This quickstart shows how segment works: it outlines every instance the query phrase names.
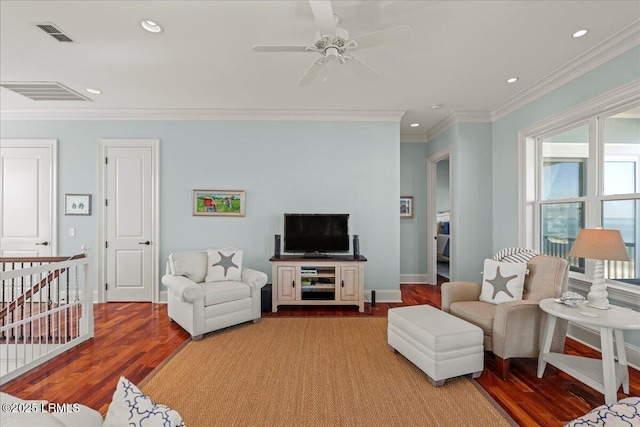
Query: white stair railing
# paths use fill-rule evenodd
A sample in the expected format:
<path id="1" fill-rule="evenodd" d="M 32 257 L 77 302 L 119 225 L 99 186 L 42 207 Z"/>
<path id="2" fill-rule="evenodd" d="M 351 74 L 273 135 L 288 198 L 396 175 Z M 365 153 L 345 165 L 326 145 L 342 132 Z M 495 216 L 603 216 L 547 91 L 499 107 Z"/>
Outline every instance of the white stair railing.
<path id="1" fill-rule="evenodd" d="M 93 312 L 93 291 L 91 269 L 91 258 L 87 252 L 68 258 L 61 257 L 49 258 L 0 258 L 1 269 L 0 278 L 0 385 L 5 383 L 62 353 L 93 337 L 94 333 Z"/>

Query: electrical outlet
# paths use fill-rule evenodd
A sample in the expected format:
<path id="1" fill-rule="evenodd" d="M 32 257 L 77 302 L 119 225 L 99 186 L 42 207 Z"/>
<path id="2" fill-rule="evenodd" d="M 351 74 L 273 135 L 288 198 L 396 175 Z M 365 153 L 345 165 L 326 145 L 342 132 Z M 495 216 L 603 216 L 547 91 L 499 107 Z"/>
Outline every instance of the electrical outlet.
<path id="1" fill-rule="evenodd" d="M 71 227 L 69 230 L 69 236 L 73 236 L 71 237 L 75 236 L 75 228 Z"/>

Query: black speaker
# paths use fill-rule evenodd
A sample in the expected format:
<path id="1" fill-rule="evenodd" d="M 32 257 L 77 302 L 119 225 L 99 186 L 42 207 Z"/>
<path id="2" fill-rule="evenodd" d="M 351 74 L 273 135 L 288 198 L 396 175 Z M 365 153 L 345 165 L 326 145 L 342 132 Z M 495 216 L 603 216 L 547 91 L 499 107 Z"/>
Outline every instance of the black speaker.
<path id="1" fill-rule="evenodd" d="M 371 290 L 371 305 L 372 307 L 376 307 L 376 292 L 375 290 Z"/>
<path id="2" fill-rule="evenodd" d="M 354 257 L 359 257 L 360 253 L 359 246 L 359 237 L 358 235 L 354 235 L 353 238 L 353 253 Z"/>
<path id="3" fill-rule="evenodd" d="M 281 252 L 281 235 L 277 235 L 276 233 L 274 240 L 274 256 L 280 256 Z"/>

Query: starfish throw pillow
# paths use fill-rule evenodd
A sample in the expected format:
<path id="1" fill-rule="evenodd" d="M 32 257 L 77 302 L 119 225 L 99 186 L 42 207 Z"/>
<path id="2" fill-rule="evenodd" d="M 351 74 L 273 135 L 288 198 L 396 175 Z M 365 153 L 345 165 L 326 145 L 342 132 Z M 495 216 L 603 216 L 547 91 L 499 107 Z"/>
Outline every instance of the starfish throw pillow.
<path id="1" fill-rule="evenodd" d="M 486 259 L 484 262 L 484 267 L 482 288 L 480 296 L 480 301 L 496 304 L 508 301 L 522 300 L 524 285 L 524 280 L 527 269 L 527 263 L 520 263 L 502 262 Z"/>
<path id="2" fill-rule="evenodd" d="M 208 264 L 207 275 L 205 279 L 206 282 L 225 281 L 241 281 L 242 265 L 243 251 L 234 249 L 233 250 L 227 249 L 210 249 L 207 251 L 208 257 Z"/>

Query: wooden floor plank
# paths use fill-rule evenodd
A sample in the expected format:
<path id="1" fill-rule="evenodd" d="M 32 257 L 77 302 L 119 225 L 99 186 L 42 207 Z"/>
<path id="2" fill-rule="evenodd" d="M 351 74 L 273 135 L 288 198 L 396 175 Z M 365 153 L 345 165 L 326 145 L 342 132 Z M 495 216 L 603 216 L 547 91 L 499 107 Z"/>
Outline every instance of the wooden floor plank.
<path id="1" fill-rule="evenodd" d="M 168 318 L 166 305 L 143 303 L 110 303 L 95 305 L 95 338 L 88 341 L 1 387 L 0 390 L 25 399 L 44 399 L 57 403 L 81 403 L 94 408 L 105 414 L 119 376 L 124 375 L 134 383 L 139 383 L 188 339 L 188 334 Z M 507 381 L 497 375 L 494 358 L 486 352 L 484 372 L 477 381 L 521 426 L 559 426 L 604 403 L 603 395 L 549 365 L 542 380 L 536 377 L 537 363 L 535 359 L 514 359 Z M 288 316 L 386 316 L 389 308 L 406 305 L 429 304 L 440 308 L 440 286 L 422 285 L 401 285 L 402 303 L 393 304 L 377 303 L 375 307 L 365 304 L 365 313 L 359 313 L 357 307 L 310 306 L 302 307 L 281 307 L 277 313 L 263 313 L 263 317 Z M 568 338 L 565 352 L 599 358 L 599 352 Z M 630 395 L 640 396 L 640 371 L 630 368 Z M 618 393 L 619 399 L 626 396 Z"/>

